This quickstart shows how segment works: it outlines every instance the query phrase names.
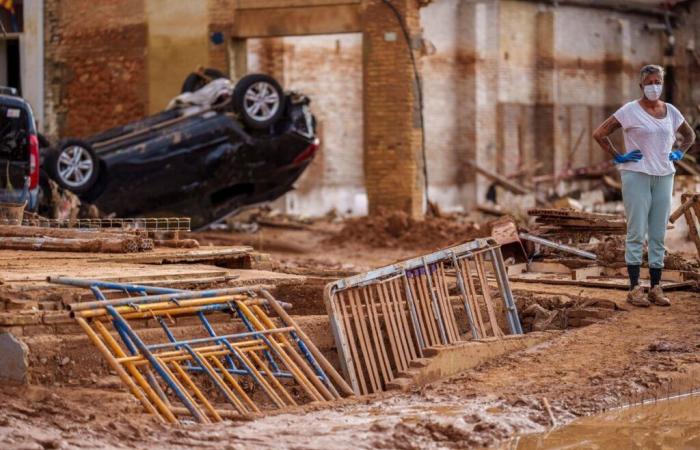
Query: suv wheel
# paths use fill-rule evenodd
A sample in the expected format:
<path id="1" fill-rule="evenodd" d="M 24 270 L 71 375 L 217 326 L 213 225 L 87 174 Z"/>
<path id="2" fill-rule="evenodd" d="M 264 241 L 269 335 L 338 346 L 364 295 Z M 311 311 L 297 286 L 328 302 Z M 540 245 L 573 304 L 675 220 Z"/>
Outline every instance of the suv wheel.
<path id="1" fill-rule="evenodd" d="M 262 74 L 252 74 L 243 77 L 237 83 L 234 89 L 233 98 L 234 107 L 246 125 L 254 129 L 265 129 L 275 124 L 282 116 L 284 112 L 284 93 L 278 82 L 270 76 Z"/>
<path id="2" fill-rule="evenodd" d="M 57 183 L 62 187 L 72 191 L 77 194 L 83 194 L 93 187 L 97 180 L 99 172 L 99 164 L 94 151 L 89 144 L 81 140 L 72 139 L 64 141 L 51 157 L 49 169 Z"/>

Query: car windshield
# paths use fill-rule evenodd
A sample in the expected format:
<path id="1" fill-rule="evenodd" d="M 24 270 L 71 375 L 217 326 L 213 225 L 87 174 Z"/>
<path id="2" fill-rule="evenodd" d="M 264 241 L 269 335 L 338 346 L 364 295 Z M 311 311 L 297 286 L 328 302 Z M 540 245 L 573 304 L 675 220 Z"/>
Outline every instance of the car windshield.
<path id="1" fill-rule="evenodd" d="M 24 178 L 28 175 L 29 163 L 28 145 L 29 131 L 27 126 L 28 122 L 27 112 L 23 109 L 10 105 L 6 105 L 0 104 L 0 189 L 22 189 Z"/>

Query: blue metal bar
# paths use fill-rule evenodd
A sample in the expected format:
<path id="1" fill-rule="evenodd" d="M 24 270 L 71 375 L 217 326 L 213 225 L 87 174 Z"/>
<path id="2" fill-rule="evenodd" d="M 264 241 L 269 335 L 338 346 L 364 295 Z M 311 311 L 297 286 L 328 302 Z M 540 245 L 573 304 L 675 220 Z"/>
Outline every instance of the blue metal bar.
<path id="1" fill-rule="evenodd" d="M 176 338 L 174 336 L 162 317 L 157 317 L 157 321 L 165 333 L 170 342 L 177 342 Z M 194 367 L 193 365 L 192 367 L 191 361 L 187 361 L 186 369 L 190 369 Z M 175 348 L 180 348 L 180 346 L 179 346 Z"/>
<path id="2" fill-rule="evenodd" d="M 151 345 L 146 346 L 148 351 L 165 348 L 174 347 L 185 344 L 193 344 L 209 342 L 214 342 L 227 339 L 237 339 L 247 337 L 255 337 L 255 335 L 286 332 L 293 330 L 293 327 L 280 328 L 253 332 L 248 332 L 212 337 L 191 339 L 184 341 L 178 341 L 174 343 L 167 343 Z"/>
<path id="3" fill-rule="evenodd" d="M 197 314 L 204 327 L 211 337 L 216 337 L 217 335 L 210 323 L 206 318 L 203 312 L 201 311 L 197 313 Z M 229 354 L 224 357 L 228 363 L 231 367 L 231 370 L 237 370 L 235 363 Z"/>
<path id="4" fill-rule="evenodd" d="M 237 305 L 231 304 L 232 309 L 234 309 L 243 322 L 247 329 L 252 332 L 256 331 L 246 316 L 240 312 L 240 310 Z M 280 371 L 280 369 L 268 350 L 263 350 L 263 354 L 270 364 L 273 371 Z M 272 348 L 269 342 L 265 336 L 259 335 L 261 336 L 254 336 L 264 340 L 268 348 Z"/>
<path id="5" fill-rule="evenodd" d="M 226 371 L 231 374 L 236 375 L 243 376 L 247 376 L 251 375 L 247 370 L 243 369 L 227 369 Z M 287 378 L 292 379 L 294 378 L 292 374 L 288 372 L 272 372 L 271 375 L 280 378 Z M 186 369 L 192 372 L 197 372 L 201 371 L 201 367 L 193 366 Z M 259 370 L 259 373 L 264 376 L 268 376 L 266 371 Z M 219 369 L 215 369 L 215 371 L 219 371 Z"/>
<path id="6" fill-rule="evenodd" d="M 188 291 L 185 290 L 150 286 L 124 283 L 108 282 L 99 280 L 79 279 L 67 277 L 48 277 L 47 281 L 51 283 L 61 284 L 88 288 L 95 287 L 103 289 L 119 290 L 126 292 L 136 293 L 144 291 L 150 294 L 184 293 Z"/>
<path id="7" fill-rule="evenodd" d="M 121 316 L 113 306 L 105 305 L 106 310 L 113 318 L 116 324 L 123 328 L 126 333 L 136 346 L 139 351 L 150 363 L 156 371 L 195 418 L 201 422 L 206 422 L 207 420 L 193 403 L 189 399 L 185 393 L 181 390 L 177 382 L 173 380 L 160 362 L 151 352 L 148 347 L 129 326 L 128 324 Z"/>
<path id="8" fill-rule="evenodd" d="M 136 349 L 123 328 L 117 322 L 113 320 L 113 325 L 123 342 L 130 354 L 133 355 L 137 353 Z M 90 289 L 98 300 L 102 301 L 106 300 L 106 298 L 99 288 L 95 286 L 91 286 Z"/>
<path id="9" fill-rule="evenodd" d="M 192 358 L 196 363 L 206 374 L 221 392 L 228 401 L 242 413 L 247 412 L 243 410 L 242 411 L 240 405 L 244 404 L 237 398 L 231 396 L 227 388 L 219 377 L 214 374 L 207 368 L 205 366 L 199 354 L 195 351 L 194 351 L 190 345 L 183 345 Z"/>

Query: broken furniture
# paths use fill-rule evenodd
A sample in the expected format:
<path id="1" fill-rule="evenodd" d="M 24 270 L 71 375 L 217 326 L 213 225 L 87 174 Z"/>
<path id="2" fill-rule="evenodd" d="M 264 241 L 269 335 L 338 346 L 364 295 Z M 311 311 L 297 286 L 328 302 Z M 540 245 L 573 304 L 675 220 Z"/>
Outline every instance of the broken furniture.
<path id="1" fill-rule="evenodd" d="M 164 422 L 177 423 L 179 418 L 193 419 L 201 423 L 218 422 L 225 418 L 246 417 L 258 414 L 267 409 L 280 409 L 308 402 L 327 403 L 353 393 L 350 388 L 283 308 L 283 304 L 270 295 L 263 285 L 200 291 L 189 291 L 150 286 L 56 277 L 48 282 L 90 289 L 98 301 L 70 304 L 71 314 L 98 349 L 107 362 L 146 410 Z M 188 318 L 202 325 L 200 334 L 189 338 L 178 337 L 167 324 Z M 165 341 L 155 342 L 150 334 L 142 336 L 143 330 L 134 326 L 137 321 L 156 321 L 163 330 Z M 241 332 L 217 323 L 217 331 L 208 318 L 217 314 L 227 314 L 240 321 Z M 264 311 L 269 307 L 278 315 L 274 320 Z M 117 332 L 121 343 L 110 333 L 110 328 Z"/>
<path id="2" fill-rule="evenodd" d="M 684 193 L 681 197 L 681 206 L 674 211 L 670 216 L 669 220 L 672 224 L 682 216 L 685 217 L 688 227 L 688 233 L 689 237 L 693 242 L 700 257 L 700 233 L 699 235 L 700 226 L 697 221 L 700 220 L 700 194 L 696 193 Z"/>
<path id="3" fill-rule="evenodd" d="M 408 371 L 414 361 L 423 357 L 427 349 L 459 343 L 469 339 L 500 338 L 505 334 L 499 326 L 493 292 L 487 281 L 487 265 L 495 276 L 510 334 L 522 334 L 522 330 L 508 282 L 506 269 L 499 246 L 494 240 L 478 239 L 467 243 L 394 264 L 330 283 L 325 287 L 324 298 L 344 374 L 357 395 L 385 391 L 388 383 Z M 451 301 L 446 275 L 452 271 L 456 277 L 459 296 L 466 315 L 466 324 L 462 327 L 457 322 Z M 467 327 L 471 334 L 468 338 L 459 331 Z"/>
<path id="4" fill-rule="evenodd" d="M 626 223 L 624 217 L 611 214 L 590 213 L 572 210 L 573 209 L 557 209 L 538 208 L 528 210 L 529 215 L 535 217 L 535 222 L 539 225 L 543 235 L 549 235 L 566 236 L 577 235 L 589 237 L 595 235 L 622 235 L 626 233 Z"/>

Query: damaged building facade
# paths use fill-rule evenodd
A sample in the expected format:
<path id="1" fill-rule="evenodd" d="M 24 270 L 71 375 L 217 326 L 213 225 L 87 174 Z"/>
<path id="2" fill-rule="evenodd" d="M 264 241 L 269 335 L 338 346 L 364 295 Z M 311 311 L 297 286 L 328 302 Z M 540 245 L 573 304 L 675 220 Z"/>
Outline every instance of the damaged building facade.
<path id="1" fill-rule="evenodd" d="M 42 128 L 51 138 L 82 136 L 159 111 L 179 92 L 184 77 L 198 66 L 218 68 L 235 79 L 248 72 L 262 71 L 277 77 L 282 85 L 308 94 L 318 120 L 322 149 L 295 189 L 277 202 L 286 211 L 318 215 L 333 210 L 361 214 L 383 208 L 400 208 L 416 218 L 425 211 L 427 198 L 444 210 L 469 210 L 484 202 L 492 181 L 474 171 L 474 164 L 508 177 L 520 172 L 524 184 L 534 176 L 553 178 L 567 169 L 591 166 L 607 158 L 591 138 L 592 130 L 621 104 L 638 96 L 638 68 L 647 63 L 660 63 L 673 68 L 667 95 L 690 120 L 697 120 L 700 95 L 698 44 L 700 40 L 700 4 L 696 1 L 677 2 L 667 13 L 655 7 L 658 2 L 582 1 L 539 2 L 535 1 L 393 0 L 390 7 L 382 0 L 210 0 L 198 2 L 171 2 L 163 0 L 94 1 L 24 0 L 25 31 L 34 19 L 44 21 L 43 33 L 18 38 L 25 47 L 23 93 L 33 105 Z M 31 59 L 39 50 L 45 57 Z M 43 72 L 43 81 L 31 78 Z"/>

